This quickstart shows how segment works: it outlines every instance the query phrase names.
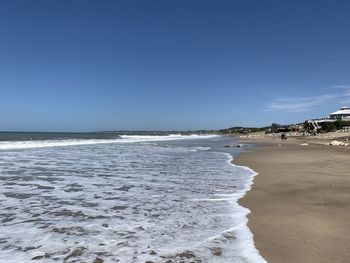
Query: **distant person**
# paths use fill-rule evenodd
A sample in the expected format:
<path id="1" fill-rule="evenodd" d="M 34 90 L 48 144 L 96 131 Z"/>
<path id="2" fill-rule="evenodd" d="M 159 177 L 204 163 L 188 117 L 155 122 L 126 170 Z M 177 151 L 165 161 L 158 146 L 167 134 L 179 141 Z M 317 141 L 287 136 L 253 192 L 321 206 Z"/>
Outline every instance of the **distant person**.
<path id="1" fill-rule="evenodd" d="M 286 140 L 287 138 L 286 134 L 285 133 L 281 133 L 281 140 Z"/>

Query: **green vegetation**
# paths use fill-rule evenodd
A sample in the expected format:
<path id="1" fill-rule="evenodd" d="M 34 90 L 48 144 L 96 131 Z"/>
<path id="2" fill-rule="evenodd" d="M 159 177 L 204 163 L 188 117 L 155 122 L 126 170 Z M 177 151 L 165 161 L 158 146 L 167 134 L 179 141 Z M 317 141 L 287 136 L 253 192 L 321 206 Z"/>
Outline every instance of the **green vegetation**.
<path id="1" fill-rule="evenodd" d="M 244 134 L 252 132 L 266 131 L 265 130 L 271 127 L 269 126 L 267 127 L 259 127 L 261 128 L 253 127 L 233 127 L 219 130 L 218 133 L 223 134 Z"/>
<path id="2" fill-rule="evenodd" d="M 331 122 L 327 122 L 323 123 L 321 127 L 321 131 L 326 132 L 330 132 L 342 129 L 343 127 L 350 126 L 350 121 L 343 121 L 337 120 L 339 121 Z"/>
<path id="3" fill-rule="evenodd" d="M 216 131 L 220 134 L 247 134 L 247 133 L 264 131 L 267 133 L 275 132 L 298 131 L 304 131 L 313 132 L 314 128 L 312 124 L 307 121 L 303 122 L 305 123 L 300 123 L 292 125 L 281 125 L 273 123 L 271 126 L 261 127 L 234 127 L 223 129 Z M 342 121 L 338 120 L 334 122 L 325 122 L 321 124 L 321 132 L 330 132 L 340 130 L 345 127 L 350 126 L 350 121 Z"/>
<path id="4" fill-rule="evenodd" d="M 313 128 L 312 124 L 307 121 L 305 121 L 302 126 L 304 127 L 302 128 L 306 131 L 307 131 L 311 132 L 313 129 Z"/>

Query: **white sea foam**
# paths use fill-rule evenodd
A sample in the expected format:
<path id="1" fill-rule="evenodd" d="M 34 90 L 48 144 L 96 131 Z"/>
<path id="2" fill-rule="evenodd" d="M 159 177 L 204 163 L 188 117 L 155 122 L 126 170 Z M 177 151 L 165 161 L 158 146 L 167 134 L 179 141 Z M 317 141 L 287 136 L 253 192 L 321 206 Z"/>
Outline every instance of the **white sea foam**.
<path id="1" fill-rule="evenodd" d="M 138 141 L 136 142 L 143 141 L 155 141 L 172 140 L 187 139 L 206 138 L 213 138 L 218 137 L 218 135 L 212 134 L 205 134 L 201 135 L 197 134 L 184 135 L 180 134 L 171 134 L 169 135 L 120 135 L 121 138 L 126 139 L 132 141 Z"/>
<path id="2" fill-rule="evenodd" d="M 173 134 L 171 135 L 156 136 L 144 135 L 143 136 L 137 135 L 120 135 L 120 138 L 116 139 L 74 139 L 52 140 L 39 140 L 17 141 L 0 141 L 0 150 L 8 150 L 23 149 L 36 148 L 59 147 L 67 146 L 90 145 L 98 144 L 121 143 L 129 143 L 144 142 L 163 141 L 167 141 L 189 139 L 200 139 L 213 138 L 218 136 L 216 135 L 198 135 L 194 134 L 190 135 Z"/>
<path id="3" fill-rule="evenodd" d="M 201 146 L 193 152 L 193 144 L 177 146 L 160 147 L 156 145 L 112 143 L 75 147 L 45 148 L 38 150 L 26 149 L 15 151 L 3 151 L 0 161 L 0 206 L 2 223 L 0 227 L 0 262 L 12 263 L 16 262 L 34 262 L 30 259 L 37 257 L 36 262 L 93 262 L 97 256 L 107 262 L 165 262 L 170 259 L 174 262 L 187 262 L 232 263 L 265 263 L 254 246 L 252 235 L 247 226 L 247 215 L 249 210 L 240 206 L 237 201 L 249 188 L 255 173 L 248 168 L 235 166 L 230 163 L 232 157 L 228 154 L 211 151 L 209 146 Z"/>

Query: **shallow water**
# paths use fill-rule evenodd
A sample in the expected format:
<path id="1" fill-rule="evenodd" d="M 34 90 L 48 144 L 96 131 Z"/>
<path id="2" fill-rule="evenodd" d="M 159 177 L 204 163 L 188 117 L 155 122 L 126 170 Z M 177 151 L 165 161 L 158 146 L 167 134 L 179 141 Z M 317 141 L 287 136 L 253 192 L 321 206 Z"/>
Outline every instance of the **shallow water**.
<path id="1" fill-rule="evenodd" d="M 231 157 L 225 150 L 233 154 L 234 148 L 224 149 L 223 144 L 232 143 L 231 138 L 221 137 L 133 137 L 128 136 L 121 139 L 99 143 L 72 143 L 71 139 L 67 145 L 52 145 L 52 141 L 46 141 L 46 147 L 21 147 L 4 149 L 0 150 L 0 219 L 2 223 L 0 227 L 0 262 L 94 262 L 97 258 L 109 262 L 264 262 L 254 247 L 251 234 L 246 225 L 248 210 L 239 206 L 236 201 L 249 187 L 254 175 L 250 170 L 230 164 Z"/>

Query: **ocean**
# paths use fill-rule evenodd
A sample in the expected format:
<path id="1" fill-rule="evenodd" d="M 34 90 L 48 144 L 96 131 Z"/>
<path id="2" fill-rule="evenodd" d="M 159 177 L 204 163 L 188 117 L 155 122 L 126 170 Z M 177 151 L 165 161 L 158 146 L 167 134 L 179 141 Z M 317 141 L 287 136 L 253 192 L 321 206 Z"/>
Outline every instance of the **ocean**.
<path id="1" fill-rule="evenodd" d="M 0 133 L 0 262 L 6 263 L 45 262 L 143 262 L 153 263 L 198 262 L 233 263 L 266 262 L 255 248 L 252 235 L 247 226 L 248 209 L 240 206 L 237 202 L 249 189 L 255 175 L 249 168 L 232 165 L 231 159 L 243 149 L 223 146 L 236 144 L 231 137 L 212 135 L 149 134 L 93 133 Z"/>

